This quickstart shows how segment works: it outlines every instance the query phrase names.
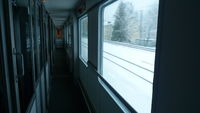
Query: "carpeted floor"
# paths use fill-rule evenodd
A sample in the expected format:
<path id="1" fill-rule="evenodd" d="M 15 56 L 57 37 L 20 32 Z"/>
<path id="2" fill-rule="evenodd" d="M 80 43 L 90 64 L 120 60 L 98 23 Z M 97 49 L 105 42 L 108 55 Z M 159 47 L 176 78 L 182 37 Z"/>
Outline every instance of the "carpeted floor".
<path id="1" fill-rule="evenodd" d="M 68 64 L 69 66 L 68 62 L 69 63 L 67 60 L 67 58 L 66 54 L 65 49 L 56 49 L 54 63 L 55 61 L 54 68 L 54 78 L 64 77 L 67 78 L 65 77 L 70 77 L 69 73 L 69 69 Z"/>
<path id="2" fill-rule="evenodd" d="M 59 49 L 56 51 L 55 62 L 55 68 L 54 66 L 55 72 L 55 76 L 53 77 L 53 81 L 51 89 L 50 99 L 50 103 L 48 111 L 48 113 L 89 113 L 88 109 L 87 108 L 83 97 L 80 90 L 77 86 L 74 85 L 72 77 L 71 78 L 68 72 L 67 65 L 66 57 L 64 49 Z"/>

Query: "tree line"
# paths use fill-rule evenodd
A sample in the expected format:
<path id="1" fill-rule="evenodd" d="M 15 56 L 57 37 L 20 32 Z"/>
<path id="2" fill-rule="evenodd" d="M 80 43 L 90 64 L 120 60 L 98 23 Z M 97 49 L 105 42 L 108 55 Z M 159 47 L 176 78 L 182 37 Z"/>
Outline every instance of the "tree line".
<path id="1" fill-rule="evenodd" d="M 113 24 L 111 25 L 112 27 L 110 31 L 112 32 L 110 40 L 115 41 L 128 43 L 145 46 L 155 46 L 156 40 L 157 23 L 158 9 L 158 5 L 156 4 L 152 4 L 150 7 L 143 10 L 135 10 L 134 5 L 128 2 L 123 2 L 121 1 L 115 13 L 114 17 L 115 19 Z"/>

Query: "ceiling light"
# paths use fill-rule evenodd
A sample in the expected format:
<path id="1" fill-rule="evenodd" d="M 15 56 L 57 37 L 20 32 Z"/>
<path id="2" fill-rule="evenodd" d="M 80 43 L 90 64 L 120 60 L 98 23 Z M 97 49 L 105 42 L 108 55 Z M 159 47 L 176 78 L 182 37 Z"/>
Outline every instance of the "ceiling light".
<path id="1" fill-rule="evenodd" d="M 48 1 L 46 0 L 41 0 L 42 3 L 43 1 L 43 3 Z"/>

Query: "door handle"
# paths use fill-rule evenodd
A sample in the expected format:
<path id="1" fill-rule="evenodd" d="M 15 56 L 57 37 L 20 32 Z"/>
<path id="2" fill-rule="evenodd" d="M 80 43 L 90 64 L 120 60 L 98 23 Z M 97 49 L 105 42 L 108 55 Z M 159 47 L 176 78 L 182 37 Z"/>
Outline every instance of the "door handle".
<path id="1" fill-rule="evenodd" d="M 20 77 L 24 76 L 25 72 L 24 61 L 24 57 L 22 53 L 16 52 L 15 51 L 14 56 L 15 54 L 18 59 L 19 57 L 18 62 L 20 65 L 17 66 L 20 66 L 16 69 L 18 69 L 18 74 L 17 72 L 18 76 L 19 77 Z"/>
<path id="2" fill-rule="evenodd" d="M 17 52 L 16 48 L 13 48 L 13 56 L 14 54 L 17 60 L 17 65 L 16 63 L 17 68 L 17 72 L 15 78 L 16 76 L 16 82 L 18 82 L 20 78 L 24 76 L 25 74 L 24 60 L 24 57 L 22 53 L 21 52 Z"/>
<path id="3" fill-rule="evenodd" d="M 22 71 L 21 75 L 24 76 L 25 72 L 24 61 L 24 57 L 22 53 L 20 53 L 21 61 L 21 67 Z"/>

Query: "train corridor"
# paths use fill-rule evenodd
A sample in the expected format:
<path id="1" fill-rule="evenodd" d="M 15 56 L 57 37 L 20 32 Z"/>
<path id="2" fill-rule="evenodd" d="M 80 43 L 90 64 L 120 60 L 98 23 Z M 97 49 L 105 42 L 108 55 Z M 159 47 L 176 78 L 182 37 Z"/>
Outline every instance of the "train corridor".
<path id="1" fill-rule="evenodd" d="M 52 79 L 52 86 L 50 96 L 50 102 L 49 106 L 48 113 L 89 113 L 86 104 L 79 88 L 76 86 L 75 85 L 71 76 L 68 70 L 66 57 L 65 50 L 63 49 L 57 49 L 55 53 L 55 58 L 54 73 L 55 73 Z"/>

